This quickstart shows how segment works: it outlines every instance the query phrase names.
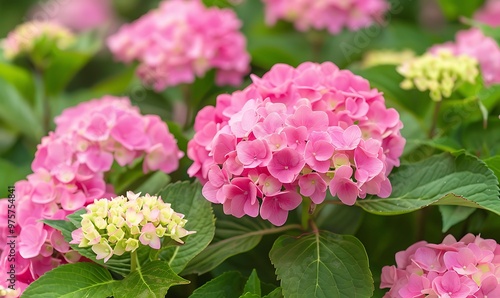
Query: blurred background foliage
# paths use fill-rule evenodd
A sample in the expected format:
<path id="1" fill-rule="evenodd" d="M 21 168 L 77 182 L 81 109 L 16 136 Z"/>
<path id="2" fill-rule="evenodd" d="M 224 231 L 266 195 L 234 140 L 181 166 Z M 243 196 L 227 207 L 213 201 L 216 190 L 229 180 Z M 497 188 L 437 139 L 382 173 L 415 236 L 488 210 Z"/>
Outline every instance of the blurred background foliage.
<path id="1" fill-rule="evenodd" d="M 277 63 L 286 63 L 296 66 L 305 61 L 332 61 L 341 68 L 346 68 L 369 79 L 373 86 L 384 92 L 388 105 L 397 108 L 405 125 L 403 132 L 408 141 L 403 161 L 415 161 L 438 151 L 463 145 L 471 151 L 488 156 L 494 154 L 500 144 L 499 117 L 490 118 L 488 135 L 497 137 L 476 138 L 466 131 L 480 131 L 482 123 L 480 114 L 471 118 L 469 113 L 457 113 L 455 120 L 471 122 L 454 133 L 463 144 L 456 144 L 445 139 L 439 144 L 421 144 L 413 141 L 425 138 L 429 110 L 427 94 L 416 91 L 404 91 L 398 86 L 402 79 L 393 66 L 360 67 L 360 61 L 367 52 L 375 49 L 412 50 L 420 55 L 434 44 L 452 40 L 456 32 L 467 27 L 460 20 L 461 16 L 469 17 L 485 1 L 479 0 L 464 1 L 442 0 L 391 0 L 392 8 L 385 21 L 356 32 L 345 31 L 335 36 L 322 32 L 296 32 L 291 24 L 280 22 L 274 27 L 265 26 L 263 4 L 257 0 L 244 0 L 235 5 L 226 0 L 204 0 L 205 4 L 233 8 L 243 22 L 242 30 L 246 36 L 252 60 L 252 72 L 260 76 Z M 192 119 L 179 119 L 185 99 L 182 86 L 170 88 L 160 94 L 141 84 L 134 74 L 134 65 L 125 65 L 115 62 L 102 41 L 96 50 L 95 39 L 103 39 L 102 35 L 90 34 L 80 57 L 83 67 L 76 74 L 67 74 L 67 85 L 56 81 L 53 92 L 39 94 L 40 78 L 18 67 L 12 67 L 0 59 L 0 180 L 4 186 L 25 178 L 31 172 L 30 165 L 41 137 L 46 134 L 39 104 L 40 97 L 50 96 L 52 118 L 67 107 L 107 94 L 126 96 L 146 114 L 153 113 L 162 117 L 179 140 L 180 149 L 185 152 L 189 138 L 193 135 Z M 362 242 L 368 252 L 377 291 L 382 266 L 392 264 L 395 253 L 406 248 L 423 236 L 428 242 L 440 242 L 443 236 L 439 211 L 436 206 L 428 208 L 424 232 L 418 231 L 418 213 L 386 217 L 367 214 L 358 207 L 328 206 L 328 208 L 344 208 L 345 212 L 334 210 L 323 213 L 321 226 L 337 233 L 355 234 Z M 229 258 L 212 274 L 217 275 L 230 269 L 240 270 L 246 276 L 256 267 L 262 281 L 276 284 L 274 270 L 267 255 L 259 259 L 258 252 L 268 251 L 276 236 L 265 236 L 258 249 Z M 499 217 L 478 209 L 466 220 L 452 227 L 450 232 L 459 237 L 466 231 L 475 233 L 481 231 L 484 238 L 495 237 L 500 225 Z M 0 38 L 26 20 L 26 16 L 36 1 L 20 0 L 12 1 L 0 0 Z M 194 82 L 187 105 L 195 112 L 205 105 L 214 104 L 216 95 L 241 88 L 213 87 L 213 72 Z M 158 5 L 159 0 L 114 0 L 113 5 L 122 22 L 130 22 Z M 178 171 L 171 175 L 174 181 L 188 179 L 185 173 L 190 163 L 185 157 Z M 496 94 L 488 112 L 499 114 Z M 191 277 L 193 283 L 201 283 L 211 278 L 209 273 L 199 278 Z M 62 63 L 74 62 L 75 56 L 69 56 Z M 171 292 L 172 298 L 179 294 L 174 287 Z M 48 131 L 54 129 L 54 123 L 50 121 Z M 15 91 L 6 82 L 19 87 Z M 465 107 L 458 107 L 459 112 L 467 111 Z M 338 213 L 347 215 L 339 218 Z"/>

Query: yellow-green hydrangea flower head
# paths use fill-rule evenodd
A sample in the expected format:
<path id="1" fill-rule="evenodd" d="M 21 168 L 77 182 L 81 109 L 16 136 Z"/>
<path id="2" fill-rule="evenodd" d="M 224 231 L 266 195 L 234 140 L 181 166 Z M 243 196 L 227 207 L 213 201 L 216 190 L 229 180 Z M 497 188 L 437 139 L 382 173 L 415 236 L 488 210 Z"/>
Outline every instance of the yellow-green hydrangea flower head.
<path id="1" fill-rule="evenodd" d="M 81 247 L 91 247 L 96 254 L 96 259 L 104 259 L 105 263 L 114 255 L 121 255 L 127 252 L 134 252 L 141 245 L 149 246 L 154 249 L 160 249 L 162 238 L 168 237 L 179 243 L 184 244 L 181 238 L 196 232 L 187 231 L 184 227 L 187 222 L 183 215 L 174 211 L 169 204 L 164 202 L 160 197 L 147 195 L 141 196 L 129 191 L 126 196 L 120 196 L 110 200 L 106 199 L 95 200 L 93 204 L 86 206 L 87 213 L 82 215 L 81 227 L 72 233 L 73 240 L 71 244 L 77 244 Z"/>
<path id="2" fill-rule="evenodd" d="M 399 65 L 409 61 L 415 58 L 415 53 L 411 50 L 407 49 L 400 51 L 391 50 L 385 49 L 387 50 L 373 50 L 366 53 L 363 58 L 362 65 L 365 68 L 381 65 Z"/>
<path id="3" fill-rule="evenodd" d="M 416 88 L 420 91 L 430 91 L 430 98 L 435 101 L 440 101 L 444 98 L 450 97 L 452 93 L 457 87 L 466 82 L 470 83 L 474 83 L 479 73 L 477 60 L 469 56 L 465 55 L 456 56 L 447 50 L 442 50 L 435 54 L 427 53 L 399 66 L 396 70 L 405 78 L 400 85 L 404 89 L 412 89 Z"/>
<path id="4" fill-rule="evenodd" d="M 43 39 L 45 39 L 49 42 L 55 44 L 56 47 L 62 50 L 66 49 L 75 42 L 75 37 L 71 31 L 57 23 L 48 21 L 30 21 L 17 26 L 13 31 L 8 34 L 7 38 L 3 40 L 2 45 L 4 53 L 4 57 L 9 60 L 12 59 L 21 54 L 30 53 L 33 51 L 36 44 Z"/>

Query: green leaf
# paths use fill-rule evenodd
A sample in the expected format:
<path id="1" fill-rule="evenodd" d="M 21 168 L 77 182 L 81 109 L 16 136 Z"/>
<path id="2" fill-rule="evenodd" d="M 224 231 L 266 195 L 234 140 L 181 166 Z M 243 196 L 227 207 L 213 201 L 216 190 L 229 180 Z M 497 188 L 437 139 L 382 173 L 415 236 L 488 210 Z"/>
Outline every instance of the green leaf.
<path id="1" fill-rule="evenodd" d="M 269 222 L 247 217 L 236 219 L 238 218 L 223 219 L 218 219 L 216 223 L 216 235 L 213 242 L 204 250 L 190 262 L 183 272 L 183 274 L 189 274 L 193 273 L 202 274 L 212 270 L 225 260 L 232 256 L 249 251 L 255 247 L 261 240 L 263 235 L 277 233 L 296 228 L 300 228 L 299 225 L 276 227 L 272 226 Z"/>
<path id="2" fill-rule="evenodd" d="M 177 212 L 183 213 L 188 221 L 185 228 L 190 231 L 196 231 L 196 233 L 189 236 L 185 241 L 184 245 L 166 248 L 160 255 L 160 258 L 167 261 L 172 270 L 177 273 L 181 272 L 192 259 L 207 247 L 214 236 L 215 230 L 214 217 L 210 202 L 205 199 L 201 193 L 201 186 L 199 183 L 180 182 L 173 184 L 169 184 L 164 190 L 159 193 L 164 201 L 172 204 L 172 208 Z"/>
<path id="3" fill-rule="evenodd" d="M 465 1 L 461 2 L 453 0 L 437 0 L 445 16 L 450 20 L 454 20 L 464 16 L 467 17 L 471 17 L 473 12 L 477 10 L 481 6 L 482 2 L 481 0 L 473 0 Z"/>
<path id="4" fill-rule="evenodd" d="M 270 252 L 270 258 L 276 269 L 276 273 L 281 282 L 283 295 L 290 298 L 299 297 L 326 297 L 330 298 L 339 297 L 370 297 L 374 289 L 372 276 L 369 268 L 368 259 L 364 248 L 360 241 L 354 237 L 334 234 L 330 232 L 322 231 L 317 233 L 296 237 L 285 235 L 278 238 L 275 242 Z"/>
<path id="5" fill-rule="evenodd" d="M 83 262 L 81 263 L 69 264 L 60 266 L 49 271 L 44 274 L 38 279 L 33 282 L 29 286 L 24 292 L 22 296 L 28 298 L 32 297 L 37 298 L 51 298 L 55 297 L 66 298 L 91 297 L 110 297 L 113 293 L 113 288 L 118 282 L 112 279 L 111 274 L 105 268 L 93 263 Z"/>
<path id="6" fill-rule="evenodd" d="M 443 153 L 413 164 L 403 165 L 392 173 L 389 178 L 392 184 L 393 192 L 389 197 L 384 199 L 372 196 L 362 200 L 358 200 L 356 204 L 371 213 L 382 215 L 393 215 L 406 213 L 423 208 L 432 204 L 465 206 L 485 209 L 500 215 L 500 205 L 498 181 L 494 174 L 484 163 L 474 156 L 463 154 L 457 156 L 447 153 Z"/>
<path id="7" fill-rule="evenodd" d="M 91 33 L 80 35 L 76 43 L 72 48 L 65 50 L 54 49 L 54 52 L 51 57 L 50 63 L 44 74 L 44 80 L 46 91 L 48 95 L 56 95 L 62 91 L 74 76 L 94 55 L 100 49 L 100 42 L 98 38 Z"/>
<path id="8" fill-rule="evenodd" d="M 120 283 L 117 287 L 116 285 L 113 292 L 115 298 L 141 297 L 142 298 L 157 298 L 164 297 L 170 287 L 182 284 L 187 284 L 190 282 L 175 274 L 169 267 L 167 263 L 163 261 L 152 261 L 134 271 L 124 279 Z"/>
<path id="9" fill-rule="evenodd" d="M 15 88 L 4 80 L 0 78 L 0 118 L 9 126 L 14 129 L 16 129 L 28 136 L 33 140 L 38 142 L 43 135 L 42 127 L 37 118 L 33 110 L 27 102 Z"/>
<path id="10" fill-rule="evenodd" d="M 281 287 L 278 287 L 268 294 L 262 297 L 265 298 L 279 298 L 283 297 L 282 291 Z"/>
<path id="11" fill-rule="evenodd" d="M 0 158 L 0 182 L 1 180 L 3 185 L 14 185 L 14 183 L 25 178 L 28 173 L 21 167 L 17 166 L 14 164 L 4 159 Z"/>
<path id="12" fill-rule="evenodd" d="M 230 271 L 224 273 L 208 282 L 194 291 L 190 297 L 191 298 L 236 298 L 240 296 L 243 290 L 245 281 L 244 277 L 238 272 L 234 271 Z"/>
<path id="13" fill-rule="evenodd" d="M 500 155 L 497 155 L 483 160 L 489 168 L 493 171 L 497 178 L 498 179 L 500 180 Z"/>
<path id="14" fill-rule="evenodd" d="M 442 229 L 443 234 L 450 229 L 454 225 L 466 219 L 476 210 L 475 208 L 460 206 L 450 206 L 440 205 L 439 210 L 441 214 L 443 224 Z"/>
<path id="15" fill-rule="evenodd" d="M 258 295 L 256 296 L 260 298 L 261 294 L 261 289 L 260 280 L 255 269 L 253 269 L 251 274 L 248 279 L 245 285 L 243 293 L 248 294 L 248 293 Z"/>
<path id="16" fill-rule="evenodd" d="M 155 171 L 145 182 L 135 189 L 135 193 L 141 192 L 142 193 L 156 194 L 167 185 L 170 181 L 170 176 L 165 173 L 161 171 Z"/>
<path id="17" fill-rule="evenodd" d="M 11 64 L 4 63 L 0 63 L 0 77 L 15 87 L 20 94 L 30 102 L 34 104 L 35 90 L 35 85 L 33 77 L 28 71 L 24 69 Z"/>

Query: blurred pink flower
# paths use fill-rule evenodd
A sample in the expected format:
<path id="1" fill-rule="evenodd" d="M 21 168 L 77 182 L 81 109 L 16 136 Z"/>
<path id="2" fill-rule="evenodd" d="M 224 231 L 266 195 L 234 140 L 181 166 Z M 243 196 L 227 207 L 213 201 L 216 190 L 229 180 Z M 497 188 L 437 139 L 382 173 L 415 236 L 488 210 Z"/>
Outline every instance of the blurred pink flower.
<path id="1" fill-rule="evenodd" d="M 301 31 L 305 31 L 309 29 L 321 30 L 326 29 L 332 34 L 337 34 L 344 28 L 353 31 L 372 25 L 374 22 L 381 19 L 390 6 L 385 0 L 343 0 L 345 1 L 331 0 L 314 1 L 304 0 L 262 0 L 265 5 L 266 23 L 273 26 L 279 19 L 283 19 L 287 21 L 293 22 L 296 28 Z"/>
<path id="2" fill-rule="evenodd" d="M 302 200 L 301 195 L 308 196 L 316 204 L 323 203 L 328 189 L 346 205 L 354 205 L 356 200 L 370 194 L 386 197 L 391 194 L 391 186 L 387 176 L 394 166 L 398 166 L 405 142 L 400 133 L 402 126 L 397 111 L 386 108 L 384 98 L 376 89 L 370 89 L 368 81 L 345 70 L 340 70 L 333 64 L 328 62 L 321 64 L 306 62 L 296 68 L 283 64 L 277 64 L 261 78 L 251 74 L 253 83 L 242 91 L 217 96 L 216 107 L 206 107 L 200 111 L 195 120 L 195 135 L 188 145 L 188 156 L 194 161 L 188 171 L 189 175 L 197 177 L 204 184 L 203 193 L 207 200 L 224 205 L 224 212 L 239 217 L 246 215 L 257 217 L 260 204 L 260 216 L 276 225 L 284 225 L 289 211 L 296 208 Z"/>
<path id="3" fill-rule="evenodd" d="M 115 25 L 117 21 L 117 18 L 113 10 L 112 4 L 112 0 L 76 0 L 66 1 L 50 0 L 35 6 L 30 13 L 32 19 L 40 21 L 45 21 L 50 20 L 61 24 L 66 27 L 71 29 L 76 32 L 80 32 Z"/>
<path id="4" fill-rule="evenodd" d="M 474 14 L 473 18 L 477 21 L 487 24 L 487 25 L 495 27 L 500 26 L 500 1 L 496 0 L 487 0 L 485 4 Z"/>
<path id="5" fill-rule="evenodd" d="M 242 78 L 249 70 L 250 57 L 246 50 L 246 40 L 242 33 L 238 31 L 242 24 L 231 9 L 220 9 L 215 7 L 207 8 L 198 0 L 169 0 L 161 3 L 159 8 L 148 13 L 132 23 L 124 25 L 117 33 L 108 38 L 108 46 L 117 60 L 127 63 L 137 60 L 140 64 L 137 70 L 138 76 L 146 83 L 153 86 L 156 91 L 161 91 L 168 87 L 183 83 L 192 83 L 196 77 L 202 77 L 211 69 L 216 69 L 216 84 L 221 85 L 238 85 L 242 83 Z"/>
<path id="6" fill-rule="evenodd" d="M 483 79 L 486 85 L 496 84 L 500 83 L 500 47 L 493 38 L 485 36 L 479 29 L 473 28 L 472 29 L 460 31 L 456 34 L 455 42 L 448 42 L 441 45 L 437 45 L 432 47 L 428 52 L 435 53 L 442 49 L 450 50 L 455 55 L 467 55 L 477 60 L 480 66 Z"/>
<path id="7" fill-rule="evenodd" d="M 19 235 L 19 258 L 29 263 L 28 275 L 18 269 L 17 281 L 24 284 L 29 284 L 45 272 L 61 264 L 78 261 L 79 257 L 77 252 L 71 250 L 59 232 L 40 221 L 45 219 L 62 220 L 69 214 L 101 198 L 110 198 L 114 196 L 113 187 L 105 181 L 105 173 L 109 171 L 115 160 L 122 165 L 127 165 L 144 156 L 144 172 L 161 169 L 167 173 L 176 170 L 183 154 L 178 148 L 175 139 L 164 122 L 157 115 L 141 115 L 138 108 L 132 106 L 128 98 L 106 96 L 100 99 L 92 100 L 64 110 L 55 120 L 57 126 L 54 132 L 43 138 L 37 149 L 32 166 L 33 174 L 28 175 L 27 180 L 16 182 L 16 209 L 18 217 L 16 231 Z M 0 225 L 0 242 L 6 243 L 8 230 L 6 225 Z M 6 272 L 5 266 L 9 266 L 5 254 L 0 261 L 2 272 Z M 108 258 L 101 249 L 99 257 Z M 4 246 L 2 251 L 9 251 Z M 128 155 L 125 159 L 122 154 Z"/>
<path id="8" fill-rule="evenodd" d="M 449 234 L 441 244 L 432 244 L 422 241 L 411 246 L 405 251 L 397 252 L 396 257 L 397 266 L 385 266 L 382 271 L 380 288 L 390 288 L 384 298 L 441 297 L 457 298 L 476 297 L 496 297 L 500 292 L 500 287 L 498 283 L 500 263 L 500 246 L 492 239 L 483 239 L 479 236 L 468 234 L 459 241 Z"/>

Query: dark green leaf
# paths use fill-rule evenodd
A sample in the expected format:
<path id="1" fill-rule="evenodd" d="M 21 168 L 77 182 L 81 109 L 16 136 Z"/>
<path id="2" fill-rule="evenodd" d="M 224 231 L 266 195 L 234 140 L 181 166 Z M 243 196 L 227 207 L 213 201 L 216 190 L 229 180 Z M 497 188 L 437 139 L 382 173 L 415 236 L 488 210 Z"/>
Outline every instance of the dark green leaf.
<path id="1" fill-rule="evenodd" d="M 190 298 L 236 298 L 240 296 L 242 292 L 244 287 L 245 281 L 244 277 L 238 272 L 233 271 L 229 271 L 224 273 L 208 282 L 194 291 Z"/>
<path id="2" fill-rule="evenodd" d="M 460 206 L 450 206 L 440 205 L 439 208 L 442 218 L 443 225 L 442 228 L 442 232 L 444 233 L 450 229 L 454 225 L 466 219 L 476 210 L 475 208 Z"/>
<path id="3" fill-rule="evenodd" d="M 352 236 L 343 236 L 324 231 L 297 237 L 285 235 L 278 238 L 271 249 L 270 258 L 276 269 L 277 276 L 281 281 L 283 295 L 290 298 L 315 297 L 333 298 L 338 297 L 370 297 L 374 289 L 372 276 L 369 267 L 367 255 L 361 242 Z"/>
<path id="4" fill-rule="evenodd" d="M 281 287 L 279 287 L 277 288 L 268 294 L 263 297 L 264 298 L 279 298 L 283 297 L 282 291 Z"/>
<path id="5" fill-rule="evenodd" d="M 188 281 L 178 276 L 171 270 L 166 262 L 162 261 L 152 261 L 134 271 L 124 279 L 120 283 L 117 287 L 116 285 L 113 292 L 115 298 L 127 298 L 131 297 L 150 298 L 157 298 L 164 297 L 170 287 L 177 285 L 190 283 Z"/>
<path id="6" fill-rule="evenodd" d="M 248 279 L 245 285 L 243 293 L 246 294 L 248 293 L 258 295 L 259 298 L 261 295 L 261 289 L 260 280 L 255 269 L 254 269 Z"/>
<path id="7" fill-rule="evenodd" d="M 481 161 L 476 157 L 466 154 L 461 154 L 457 156 L 448 153 L 444 153 L 413 164 L 403 165 L 389 176 L 393 187 L 393 191 L 389 198 L 382 199 L 373 196 L 357 201 L 357 205 L 369 212 L 381 215 L 392 215 L 406 213 L 423 208 L 432 204 L 465 206 L 469 207 L 482 208 L 500 215 L 500 205 L 498 181 L 492 171 Z"/>
<path id="8" fill-rule="evenodd" d="M 177 212 L 183 213 L 188 221 L 185 228 L 190 231 L 196 231 L 196 233 L 189 236 L 185 240 L 185 244 L 180 246 L 170 247 L 165 250 L 160 254 L 160 258 L 167 261 L 172 270 L 177 273 L 181 272 L 192 259 L 207 247 L 210 242 L 213 238 L 215 230 L 214 217 L 210 202 L 205 199 L 201 193 L 201 186 L 199 183 L 179 182 L 177 183 L 168 185 L 164 190 L 159 193 L 164 201 L 172 204 L 172 208 Z"/>
<path id="9" fill-rule="evenodd" d="M 51 298 L 55 297 L 66 298 L 91 297 L 108 297 L 112 296 L 113 288 L 118 282 L 112 279 L 111 274 L 105 268 L 93 263 L 84 262 L 80 263 L 70 264 L 60 266 L 49 271 L 33 282 L 24 292 L 22 296 L 28 298 L 32 297 L 37 298 Z"/>

